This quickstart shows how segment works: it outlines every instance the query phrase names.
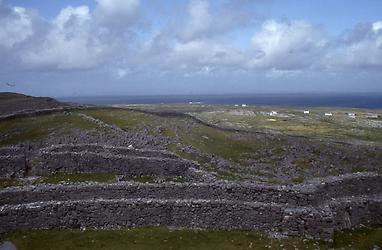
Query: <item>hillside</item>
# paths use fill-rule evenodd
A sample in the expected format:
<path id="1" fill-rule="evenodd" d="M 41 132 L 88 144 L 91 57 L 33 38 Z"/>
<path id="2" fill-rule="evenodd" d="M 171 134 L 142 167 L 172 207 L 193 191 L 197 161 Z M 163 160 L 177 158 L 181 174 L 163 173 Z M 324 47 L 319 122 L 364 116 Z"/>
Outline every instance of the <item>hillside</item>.
<path id="1" fill-rule="evenodd" d="M 0 116 L 10 115 L 10 114 L 26 112 L 46 109 L 50 109 L 68 107 L 69 105 L 58 101 L 52 98 L 48 97 L 35 97 L 16 93 L 6 92 L 0 92 Z"/>

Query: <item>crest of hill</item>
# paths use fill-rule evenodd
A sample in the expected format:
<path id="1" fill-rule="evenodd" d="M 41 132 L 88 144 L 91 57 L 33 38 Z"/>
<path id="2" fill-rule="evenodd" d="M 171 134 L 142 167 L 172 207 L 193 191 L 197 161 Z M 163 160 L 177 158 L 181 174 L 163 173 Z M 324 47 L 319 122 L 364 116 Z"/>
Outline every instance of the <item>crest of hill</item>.
<path id="1" fill-rule="evenodd" d="M 69 105 L 65 103 L 62 103 L 52 98 L 48 97 L 35 97 L 17 93 L 7 92 L 0 92 L 0 115 L 8 115 L 16 113 L 48 109 L 60 108 L 69 107 Z"/>

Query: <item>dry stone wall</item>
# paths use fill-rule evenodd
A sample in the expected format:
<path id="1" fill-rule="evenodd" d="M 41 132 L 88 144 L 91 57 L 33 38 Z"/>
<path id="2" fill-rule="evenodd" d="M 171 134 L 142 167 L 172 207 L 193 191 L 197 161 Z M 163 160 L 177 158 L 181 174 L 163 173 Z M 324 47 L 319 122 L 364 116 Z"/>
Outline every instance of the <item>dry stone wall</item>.
<path id="1" fill-rule="evenodd" d="M 23 177 L 27 171 L 26 166 L 26 162 L 25 151 L 22 147 L 18 147 L 14 147 L 0 148 L 0 177 L 6 178 L 13 177 Z"/>
<path id="2" fill-rule="evenodd" d="M 200 183 L 154 183 L 122 182 L 110 184 L 94 183 L 90 183 L 74 185 L 46 185 L 9 188 L 5 190 L 0 191 L 0 205 L 10 204 L 29 203 L 39 201 L 60 200 L 58 201 L 71 200 L 102 199 L 120 199 L 124 198 L 133 199 L 139 198 L 164 199 L 221 199 L 246 202 L 281 203 L 293 206 L 317 206 L 331 200 L 343 197 L 369 195 L 377 195 L 382 193 L 382 176 L 374 173 L 359 173 L 321 179 L 317 181 L 318 186 L 311 184 L 306 184 L 286 186 L 263 184 L 257 184 L 226 182 Z M 355 192 L 340 192 L 347 188 Z M 330 189 L 327 187 L 342 187 L 337 189 Z M 364 194 L 362 190 L 369 190 Z M 353 183 L 357 184 L 355 189 Z"/>
<path id="3" fill-rule="evenodd" d="M 183 176 L 189 181 L 185 183 L 167 182 L 153 184 L 121 181 L 113 184 L 93 183 L 45 185 L 6 188 L 0 191 L 0 233 L 16 230 L 39 228 L 77 228 L 81 227 L 100 228 L 113 228 L 143 226 L 163 226 L 196 228 L 264 230 L 289 235 L 296 235 L 319 239 L 330 240 L 335 230 L 369 224 L 382 224 L 382 175 L 375 173 L 360 173 L 317 179 L 298 185 L 278 185 L 259 183 L 218 181 L 210 176 L 194 162 L 183 159 L 169 152 L 157 150 L 146 150 L 90 144 L 78 145 L 65 144 L 55 145 L 31 152 L 22 147 L 0 148 L 0 177 L 22 177 L 28 175 L 49 175 L 56 172 L 80 173 L 85 172 L 104 172 L 127 175 L 151 175 L 167 177 Z"/>
<path id="4" fill-rule="evenodd" d="M 88 227 L 95 228 L 113 228 L 139 226 L 162 226 L 225 229 L 257 229 L 292 235 L 328 240 L 332 237 L 334 230 L 369 224 L 382 223 L 382 176 L 374 173 L 360 173 L 349 175 L 319 179 L 307 184 L 287 186 L 221 182 L 211 183 L 181 183 L 149 184 L 130 182 L 111 184 L 90 183 L 77 185 L 51 185 L 8 188 L 0 191 L 0 218 L 1 232 L 19 229 L 69 227 L 68 228 Z M 347 192 L 355 191 L 354 183 L 360 190 L 349 196 Z M 361 193 L 367 189 L 369 193 Z"/>
<path id="5" fill-rule="evenodd" d="M 27 155 L 23 147 L 7 148 L 0 149 L 0 156 L 1 162 L 0 177 L 21 177 L 25 176 L 27 169 L 29 175 L 50 175 L 57 172 L 76 173 L 84 173 L 105 172 L 131 176 L 142 175 L 151 175 L 163 177 L 170 177 L 183 176 L 195 179 L 202 176 L 196 172 L 191 170 L 199 168 L 195 162 L 182 159 L 176 155 L 169 152 L 157 150 L 147 150 L 133 149 L 125 147 L 118 147 L 95 145 L 56 145 L 41 149 L 37 152 L 33 152 Z"/>

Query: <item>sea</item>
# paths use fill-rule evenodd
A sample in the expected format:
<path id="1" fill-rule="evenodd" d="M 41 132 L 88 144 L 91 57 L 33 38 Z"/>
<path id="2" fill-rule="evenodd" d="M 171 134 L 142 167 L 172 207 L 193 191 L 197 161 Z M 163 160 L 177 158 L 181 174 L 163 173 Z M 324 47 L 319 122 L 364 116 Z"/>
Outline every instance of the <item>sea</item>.
<path id="1" fill-rule="evenodd" d="M 62 97 L 56 98 L 61 101 L 83 104 L 102 105 L 129 104 L 210 104 L 233 105 L 238 104 L 255 105 L 301 107 L 340 107 L 355 108 L 378 109 L 382 109 L 382 93 L 370 93 L 366 94 L 236 94 L 214 95 L 146 95 L 108 96 L 88 96 Z"/>

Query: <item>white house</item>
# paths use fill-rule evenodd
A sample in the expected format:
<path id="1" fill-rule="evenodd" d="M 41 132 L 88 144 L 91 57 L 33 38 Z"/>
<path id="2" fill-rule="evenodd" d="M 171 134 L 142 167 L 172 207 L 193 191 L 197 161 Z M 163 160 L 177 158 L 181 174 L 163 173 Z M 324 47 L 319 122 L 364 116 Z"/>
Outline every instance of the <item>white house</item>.
<path id="1" fill-rule="evenodd" d="M 323 115 L 328 116 L 332 116 L 334 115 L 330 112 L 327 112 Z"/>
<path id="2" fill-rule="evenodd" d="M 237 107 L 240 105 L 236 104 L 233 106 Z"/>
<path id="3" fill-rule="evenodd" d="M 243 107 L 247 107 L 247 105 L 245 104 L 240 105 Z"/>
<path id="4" fill-rule="evenodd" d="M 366 116 L 366 118 L 377 119 L 379 118 L 379 115 L 378 114 L 368 113 Z"/>
<path id="5" fill-rule="evenodd" d="M 347 115 L 351 118 L 356 118 L 356 114 L 354 113 L 347 113 Z"/>
<path id="6" fill-rule="evenodd" d="M 271 111 L 270 114 L 272 116 L 274 116 L 278 114 L 277 111 Z"/>
<path id="7" fill-rule="evenodd" d="M 302 113 L 306 114 L 310 114 L 310 111 L 308 110 L 304 110 L 304 112 Z"/>

